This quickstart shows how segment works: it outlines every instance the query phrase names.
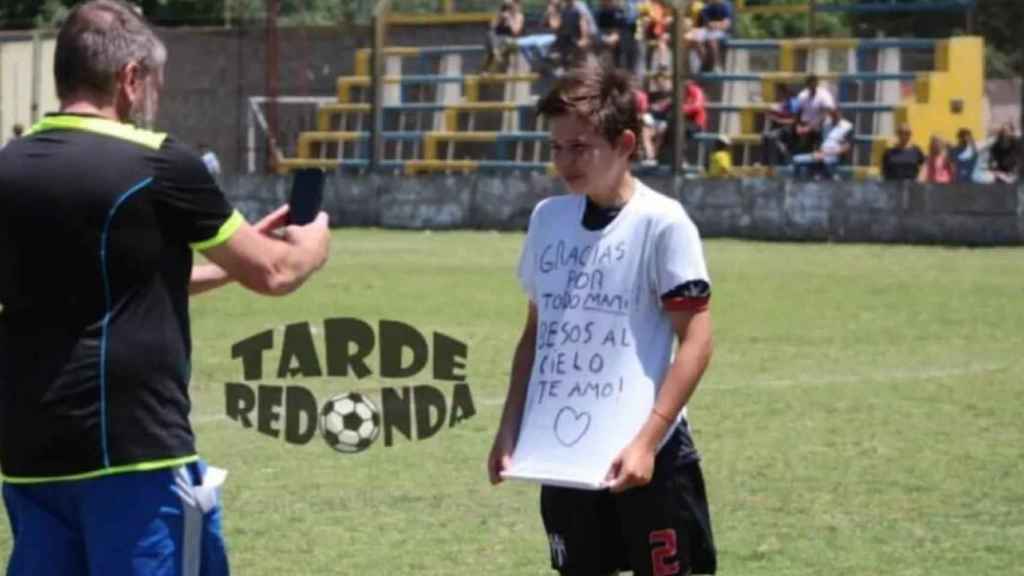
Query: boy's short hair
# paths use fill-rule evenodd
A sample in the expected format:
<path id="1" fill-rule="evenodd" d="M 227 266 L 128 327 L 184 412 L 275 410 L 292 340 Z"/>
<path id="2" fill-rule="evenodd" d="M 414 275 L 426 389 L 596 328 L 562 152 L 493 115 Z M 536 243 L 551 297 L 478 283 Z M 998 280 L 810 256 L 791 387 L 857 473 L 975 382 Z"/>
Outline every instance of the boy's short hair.
<path id="1" fill-rule="evenodd" d="M 537 103 L 537 113 L 550 118 L 571 114 L 576 114 L 587 121 L 610 143 L 614 145 L 625 130 L 630 130 L 639 140 L 641 127 L 632 79 L 628 72 L 616 68 L 593 56 L 588 56 L 561 77 L 549 93 Z"/>

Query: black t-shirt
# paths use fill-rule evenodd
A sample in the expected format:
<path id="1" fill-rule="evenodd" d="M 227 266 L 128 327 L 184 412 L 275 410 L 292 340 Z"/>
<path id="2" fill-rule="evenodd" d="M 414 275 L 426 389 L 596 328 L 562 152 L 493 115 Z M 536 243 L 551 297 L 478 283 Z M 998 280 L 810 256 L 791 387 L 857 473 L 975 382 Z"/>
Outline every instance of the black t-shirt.
<path id="1" fill-rule="evenodd" d="M 176 465 L 196 457 L 189 419 L 190 333 L 187 289 L 192 269 L 192 249 L 203 249 L 225 241 L 242 224 L 196 154 L 171 138 L 98 117 L 61 115 L 46 117 L 31 133 L 0 150 L 0 377 L 0 464 L 8 481 L 101 475 L 115 471 Z"/>
<path id="2" fill-rule="evenodd" d="M 888 180 L 915 180 L 918 175 L 920 168 L 924 163 L 926 158 L 920 148 L 915 145 L 911 145 L 904 148 L 895 147 L 887 150 L 883 157 L 882 167 L 883 179 Z"/>
<path id="3" fill-rule="evenodd" d="M 581 35 L 580 27 L 581 25 L 581 20 L 585 17 L 579 8 L 573 5 L 563 9 L 561 13 L 561 23 L 556 33 L 557 39 L 563 43 L 575 43 L 580 39 Z"/>
<path id="4" fill-rule="evenodd" d="M 1002 140 L 998 140 L 991 146 L 990 155 L 991 159 L 990 164 L 992 168 L 1001 172 L 1006 172 L 1011 173 L 1016 172 L 1019 159 L 1019 153 L 1020 139 L 1007 138 Z"/>

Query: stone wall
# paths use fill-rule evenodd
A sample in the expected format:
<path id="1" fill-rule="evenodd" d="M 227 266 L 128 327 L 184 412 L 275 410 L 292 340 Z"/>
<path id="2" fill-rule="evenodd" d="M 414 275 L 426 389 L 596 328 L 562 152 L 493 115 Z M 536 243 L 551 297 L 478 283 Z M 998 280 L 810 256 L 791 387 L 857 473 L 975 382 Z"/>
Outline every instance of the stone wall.
<path id="1" fill-rule="evenodd" d="M 819 183 L 778 180 L 695 180 L 645 177 L 647 184 L 679 199 L 706 237 L 729 237 L 785 241 L 882 242 L 966 245 L 1024 245 L 1024 187 L 992 186 L 933 186 L 862 182 Z M 532 207 L 542 198 L 565 192 L 557 181 L 543 174 L 430 176 L 411 178 L 398 175 L 334 175 L 327 179 L 324 204 L 334 226 L 373 226 L 415 229 L 476 229 L 525 230 Z M 286 201 L 290 179 L 283 176 L 240 176 L 224 182 L 230 197 L 251 221 Z"/>

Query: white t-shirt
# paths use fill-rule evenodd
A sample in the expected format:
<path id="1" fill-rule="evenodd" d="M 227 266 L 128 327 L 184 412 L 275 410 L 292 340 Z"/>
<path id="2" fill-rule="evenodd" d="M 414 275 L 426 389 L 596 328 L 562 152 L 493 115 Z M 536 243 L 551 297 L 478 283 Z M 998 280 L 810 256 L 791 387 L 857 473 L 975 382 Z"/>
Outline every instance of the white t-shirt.
<path id="1" fill-rule="evenodd" d="M 586 230 L 581 223 L 586 203 L 584 195 L 566 195 L 543 200 L 533 211 L 519 267 L 521 285 L 539 310 L 537 344 L 518 443 L 509 474 L 555 484 L 598 488 L 615 456 L 632 440 L 647 418 L 673 358 L 675 333 L 669 317 L 662 308 L 662 295 L 687 282 L 699 280 L 710 284 L 697 229 L 679 202 L 659 194 L 635 179 L 635 193 L 615 219 L 600 231 Z"/>
<path id="2" fill-rule="evenodd" d="M 826 133 L 820 150 L 827 156 L 834 157 L 840 154 L 843 143 L 849 138 L 854 127 L 852 123 L 844 118 L 841 118 L 837 124 L 833 125 L 829 122 L 824 127 Z"/>
<path id="3" fill-rule="evenodd" d="M 812 126 L 819 126 L 824 120 L 828 111 L 835 107 L 835 102 L 833 97 L 829 90 L 819 85 L 812 99 L 809 89 L 804 89 L 798 96 L 798 108 L 801 121 Z"/>

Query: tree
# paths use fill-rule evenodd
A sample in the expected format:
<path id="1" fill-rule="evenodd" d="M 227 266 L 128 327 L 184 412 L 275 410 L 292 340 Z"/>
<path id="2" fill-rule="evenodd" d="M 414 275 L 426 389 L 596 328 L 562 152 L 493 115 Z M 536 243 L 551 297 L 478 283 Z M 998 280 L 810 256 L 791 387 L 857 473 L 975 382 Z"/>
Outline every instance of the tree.
<path id="1" fill-rule="evenodd" d="M 986 77 L 1011 78 L 1017 75 L 1023 56 L 1017 28 L 1024 19 L 1024 3 L 1019 0 L 977 0 L 974 33 L 985 38 L 986 48 Z M 924 35 L 941 37 L 966 33 L 967 19 L 965 12 L 932 12 L 920 11 L 916 12 L 851 15 L 851 22 L 856 33 L 863 36 L 875 35 L 880 32 L 888 36 L 901 36 L 918 37 Z M 903 0 L 904 3 L 914 3 L 922 0 Z"/>

